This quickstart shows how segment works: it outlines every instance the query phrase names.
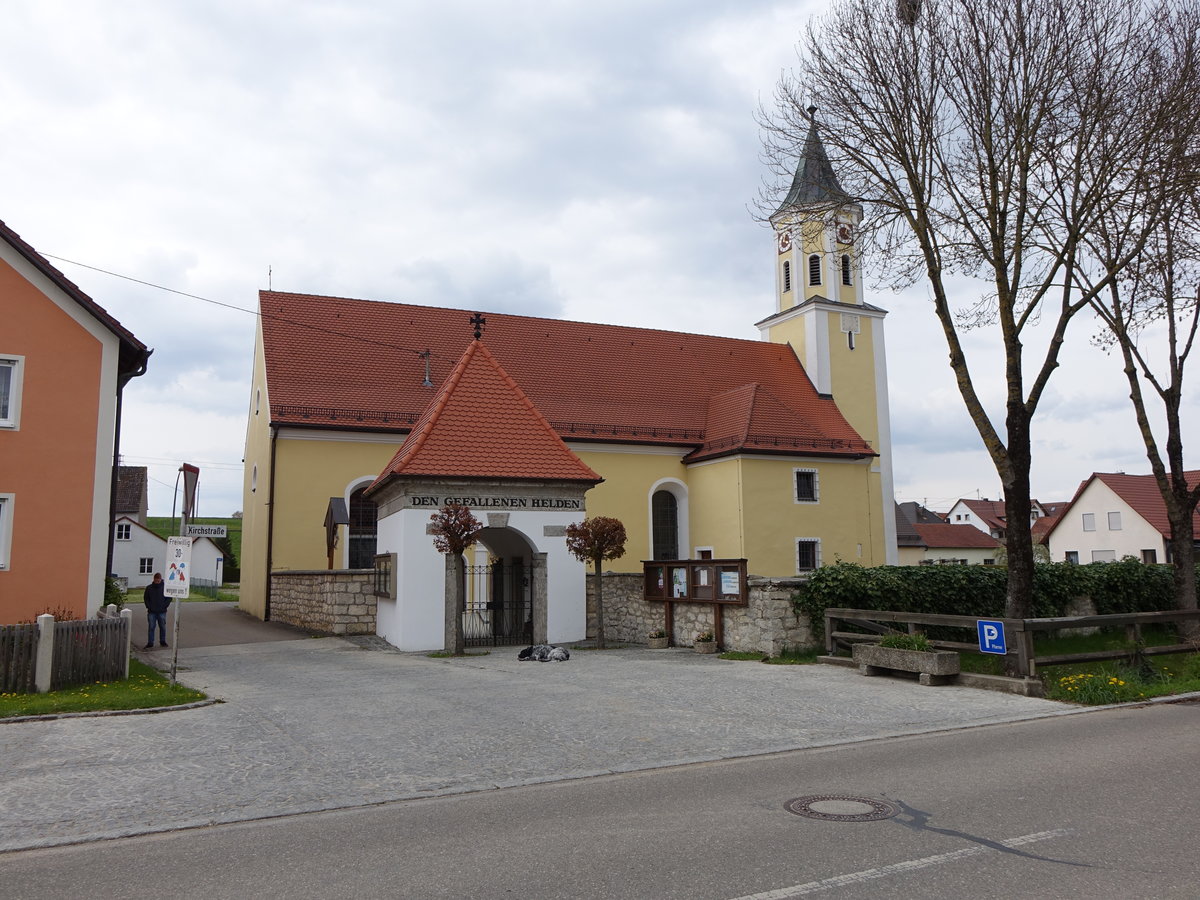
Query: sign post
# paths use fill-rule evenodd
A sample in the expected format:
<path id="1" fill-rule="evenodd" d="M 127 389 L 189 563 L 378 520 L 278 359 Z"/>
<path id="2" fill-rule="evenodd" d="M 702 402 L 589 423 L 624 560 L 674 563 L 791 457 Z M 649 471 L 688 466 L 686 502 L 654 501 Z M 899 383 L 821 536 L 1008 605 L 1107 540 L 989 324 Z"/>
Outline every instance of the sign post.
<path id="1" fill-rule="evenodd" d="M 191 556 L 192 538 L 189 532 L 189 521 L 195 511 L 196 493 L 199 471 L 198 467 L 185 463 L 178 470 L 183 479 L 183 500 L 179 537 L 168 537 L 168 561 L 165 594 L 179 601 L 188 599 L 191 574 Z M 170 682 L 172 686 L 176 684 L 179 644 L 179 632 L 181 603 L 176 602 L 173 620 L 172 659 L 170 674 Z"/>

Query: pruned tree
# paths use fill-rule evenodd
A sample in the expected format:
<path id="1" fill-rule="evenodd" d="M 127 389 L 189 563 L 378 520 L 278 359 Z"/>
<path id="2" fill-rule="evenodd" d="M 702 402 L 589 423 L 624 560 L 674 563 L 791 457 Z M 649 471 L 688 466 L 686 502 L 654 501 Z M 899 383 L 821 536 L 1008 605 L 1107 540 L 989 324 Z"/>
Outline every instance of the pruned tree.
<path id="1" fill-rule="evenodd" d="M 445 651 L 461 656 L 465 653 L 462 617 L 464 607 L 465 573 L 463 566 L 463 552 L 471 546 L 483 524 L 475 518 L 467 506 L 456 504 L 448 504 L 430 517 L 430 530 L 435 548 L 446 556 L 445 605 Z"/>
<path id="2" fill-rule="evenodd" d="M 858 246 L 873 248 L 893 288 L 924 282 L 944 336 L 958 389 L 1004 488 L 1008 569 L 1006 615 L 1019 618 L 1030 615 L 1034 564 L 1030 519 L 1031 426 L 1058 359 L 1071 322 L 1147 244 L 1154 217 L 1124 246 L 1112 272 L 1085 287 L 1076 280 L 1083 238 L 1126 196 L 1136 175 L 1128 169 L 1128 147 L 1135 141 L 1161 141 L 1171 128 L 1171 116 L 1140 73 L 1149 49 L 1162 39 L 1165 0 L 1136 3 L 1107 0 L 836 0 L 829 14 L 811 22 L 801 42 L 799 69 L 779 82 L 773 107 L 760 111 L 767 160 L 784 179 L 791 175 L 796 154 L 814 122 L 809 98 L 819 101 L 820 134 L 848 199 L 864 210 Z M 990 328 L 1003 348 L 1003 415 L 993 422 L 983 398 L 999 372 L 972 370 L 962 336 L 966 330 Z M 1049 330 L 1043 344 L 1034 343 L 1038 324 Z"/>
<path id="3" fill-rule="evenodd" d="M 1127 196 L 1103 215 L 1083 240 L 1084 262 L 1076 272 L 1077 282 L 1084 291 L 1103 280 L 1107 287 L 1093 296 L 1092 305 L 1105 330 L 1096 340 L 1117 353 L 1129 385 L 1130 397 L 1151 470 L 1165 505 L 1171 533 L 1169 542 L 1177 607 L 1197 608 L 1193 518 L 1200 498 L 1200 483 L 1185 471 L 1182 419 L 1186 365 L 1200 327 L 1200 108 L 1194 99 L 1200 95 L 1200 10 L 1195 3 L 1181 3 L 1163 11 L 1159 42 L 1149 49 L 1139 74 L 1160 101 L 1146 111 L 1164 118 L 1168 127 L 1147 129 L 1158 139 L 1132 142 L 1126 153 L 1126 166 L 1133 176 Z M 1142 251 L 1126 264 L 1120 265 L 1134 244 Z M 1187 630 L 1193 637 L 1200 631 L 1194 626 Z"/>
<path id="4" fill-rule="evenodd" d="M 566 544 L 570 553 L 582 561 L 593 563 L 595 574 L 595 590 L 597 625 L 597 646 L 602 649 L 606 647 L 601 566 L 602 562 L 619 558 L 625 554 L 626 532 L 622 522 L 614 517 L 598 516 L 585 519 L 581 522 L 569 524 L 566 529 Z"/>

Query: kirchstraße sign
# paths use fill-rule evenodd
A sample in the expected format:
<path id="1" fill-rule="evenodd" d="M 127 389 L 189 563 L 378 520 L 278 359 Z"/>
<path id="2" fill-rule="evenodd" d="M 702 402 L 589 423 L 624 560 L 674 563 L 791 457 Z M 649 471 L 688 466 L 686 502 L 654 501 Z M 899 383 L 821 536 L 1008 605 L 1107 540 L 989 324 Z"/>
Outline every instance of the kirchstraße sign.
<path id="1" fill-rule="evenodd" d="M 189 524 L 187 527 L 187 535 L 194 537 L 207 537 L 211 538 L 218 537 L 222 538 L 227 536 L 227 527 L 223 525 L 197 524 Z"/>

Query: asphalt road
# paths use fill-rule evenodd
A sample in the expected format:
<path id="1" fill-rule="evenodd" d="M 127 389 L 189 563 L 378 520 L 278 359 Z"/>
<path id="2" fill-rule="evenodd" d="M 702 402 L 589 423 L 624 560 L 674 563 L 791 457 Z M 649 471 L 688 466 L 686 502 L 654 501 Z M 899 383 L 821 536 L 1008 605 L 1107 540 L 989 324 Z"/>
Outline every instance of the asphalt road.
<path id="1" fill-rule="evenodd" d="M 1126 708 L 648 771 L 188 830 L 151 836 L 0 855 L 0 884 L 9 898 L 126 897 L 145 892 L 173 898 L 581 898 L 686 898 L 690 900 L 780 900 L 799 896 L 962 898 L 1194 898 L 1200 894 L 1200 862 L 1194 845 L 1200 703 L 1180 703 Z M 890 800 L 901 812 L 892 818 L 870 822 L 823 821 L 795 816 L 783 809 L 788 799 L 816 794 Z"/>

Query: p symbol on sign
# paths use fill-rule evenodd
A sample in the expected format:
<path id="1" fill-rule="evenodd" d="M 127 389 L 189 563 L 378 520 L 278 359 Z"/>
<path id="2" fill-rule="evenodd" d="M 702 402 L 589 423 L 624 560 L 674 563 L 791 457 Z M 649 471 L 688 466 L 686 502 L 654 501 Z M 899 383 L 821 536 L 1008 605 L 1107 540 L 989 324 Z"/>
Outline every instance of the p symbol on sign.
<path id="1" fill-rule="evenodd" d="M 977 620 L 977 628 L 980 651 L 985 653 L 1000 654 L 1007 654 L 1003 623 L 998 621 Z"/>

